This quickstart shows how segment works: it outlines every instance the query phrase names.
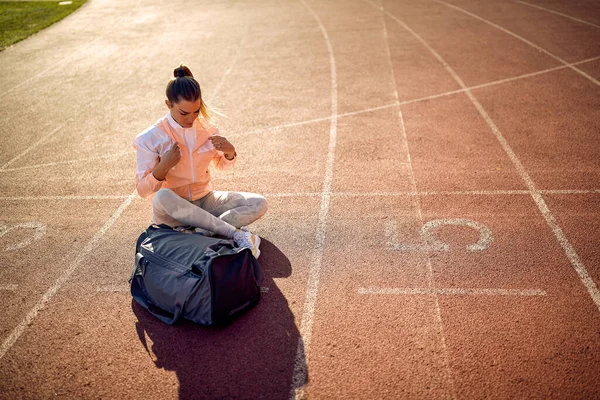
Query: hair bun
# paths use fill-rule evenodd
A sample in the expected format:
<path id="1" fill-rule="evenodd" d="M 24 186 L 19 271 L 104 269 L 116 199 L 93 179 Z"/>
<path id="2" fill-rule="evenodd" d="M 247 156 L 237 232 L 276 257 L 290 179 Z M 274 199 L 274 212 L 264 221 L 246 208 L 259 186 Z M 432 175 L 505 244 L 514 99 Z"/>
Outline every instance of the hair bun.
<path id="1" fill-rule="evenodd" d="M 176 78 L 180 78 L 188 76 L 193 77 L 193 75 L 188 67 L 182 64 L 180 66 L 174 69 L 174 77 Z"/>

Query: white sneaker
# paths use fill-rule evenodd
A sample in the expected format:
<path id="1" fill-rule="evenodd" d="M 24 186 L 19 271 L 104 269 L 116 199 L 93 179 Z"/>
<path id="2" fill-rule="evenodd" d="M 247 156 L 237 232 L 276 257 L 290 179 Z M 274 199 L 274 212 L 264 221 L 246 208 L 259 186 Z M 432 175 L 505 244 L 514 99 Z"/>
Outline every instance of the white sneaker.
<path id="1" fill-rule="evenodd" d="M 236 230 L 233 235 L 233 238 L 236 244 L 241 247 L 250 249 L 255 258 L 258 258 L 260 254 L 259 245 L 260 247 L 260 237 L 244 229 L 245 230 Z"/>

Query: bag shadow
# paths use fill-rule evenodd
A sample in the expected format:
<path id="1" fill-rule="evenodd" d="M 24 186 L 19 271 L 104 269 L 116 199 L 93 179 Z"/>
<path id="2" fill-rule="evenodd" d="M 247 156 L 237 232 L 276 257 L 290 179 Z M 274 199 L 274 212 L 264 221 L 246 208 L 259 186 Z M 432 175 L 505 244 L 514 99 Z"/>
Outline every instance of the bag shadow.
<path id="1" fill-rule="evenodd" d="M 263 270 L 262 295 L 259 303 L 228 325 L 221 327 L 206 327 L 183 320 L 173 325 L 167 325 L 154 317 L 132 299 L 132 309 L 137 318 L 136 327 L 138 337 L 157 367 L 175 372 L 179 381 L 179 399 L 223 398 L 270 399 L 288 398 L 292 389 L 295 360 L 300 339 L 300 335 L 287 301 L 272 278 L 290 277 L 292 270 L 290 260 L 273 244 L 262 237 L 260 261 Z M 306 371 L 306 360 L 300 360 L 302 369 Z"/>

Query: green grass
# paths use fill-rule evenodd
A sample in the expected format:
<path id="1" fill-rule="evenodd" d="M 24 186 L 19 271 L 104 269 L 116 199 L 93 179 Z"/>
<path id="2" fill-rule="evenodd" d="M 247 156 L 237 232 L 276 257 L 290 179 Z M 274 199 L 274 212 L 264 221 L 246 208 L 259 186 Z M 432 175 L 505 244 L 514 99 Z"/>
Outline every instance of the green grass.
<path id="1" fill-rule="evenodd" d="M 72 4 L 68 5 L 59 5 L 59 1 L 0 1 L 0 51 L 17 42 L 24 39 L 62 19 L 77 9 L 84 4 L 86 0 L 72 0 Z"/>

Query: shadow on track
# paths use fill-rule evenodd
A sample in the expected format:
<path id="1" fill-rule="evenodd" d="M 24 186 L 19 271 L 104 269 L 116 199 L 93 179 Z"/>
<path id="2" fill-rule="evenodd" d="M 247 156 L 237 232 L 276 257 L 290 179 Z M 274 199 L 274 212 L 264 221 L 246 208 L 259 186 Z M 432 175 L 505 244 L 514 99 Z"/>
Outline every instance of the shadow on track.
<path id="1" fill-rule="evenodd" d="M 225 398 L 230 399 L 287 399 L 291 389 L 295 357 L 300 335 L 287 301 L 272 279 L 291 275 L 291 262 L 275 245 L 262 238 L 260 260 L 264 277 L 262 285 L 270 290 L 262 295 L 259 304 L 225 327 L 205 327 L 184 321 L 171 326 L 161 322 L 132 300 L 132 309 L 137 317 L 136 328 L 141 343 L 146 349 L 158 368 L 175 371 L 179 380 L 179 399 Z"/>

